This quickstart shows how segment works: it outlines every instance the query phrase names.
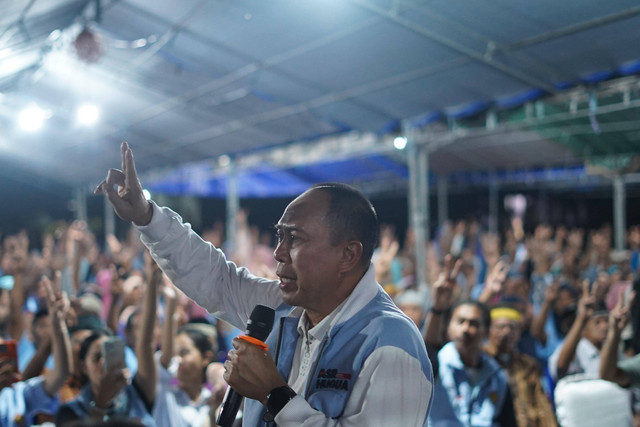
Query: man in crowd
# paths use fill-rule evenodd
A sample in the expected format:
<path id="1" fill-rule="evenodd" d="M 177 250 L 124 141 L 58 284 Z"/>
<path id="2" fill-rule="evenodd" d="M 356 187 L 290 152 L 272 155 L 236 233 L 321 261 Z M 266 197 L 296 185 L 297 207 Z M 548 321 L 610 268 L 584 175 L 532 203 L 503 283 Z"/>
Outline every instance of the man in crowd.
<path id="1" fill-rule="evenodd" d="M 600 350 L 607 336 L 608 314 L 606 307 L 596 304 L 596 294 L 597 290 L 595 286 L 590 288 L 588 280 L 584 280 L 582 294 L 579 300 L 576 317 L 563 342 L 550 357 L 548 363 L 550 374 L 556 381 L 568 375 L 582 373 L 597 376 L 600 363 Z"/>
<path id="2" fill-rule="evenodd" d="M 279 280 L 261 279 L 227 261 L 222 252 L 204 241 L 175 213 L 145 200 L 136 172 L 132 153 L 127 143 L 121 145 L 123 171 L 111 169 L 97 191 L 105 193 L 120 217 L 137 225 L 142 234 L 142 240 L 170 279 L 189 296 L 212 313 L 239 328 L 243 328 L 257 303 L 276 308 L 277 324 L 267 341 L 269 352 L 237 338 L 225 366 L 225 380 L 240 394 L 250 399 L 245 404 L 244 425 L 256 426 L 272 419 L 280 426 L 318 425 L 337 423 L 372 426 L 405 425 L 426 425 L 432 398 L 433 381 L 430 363 L 418 330 L 413 322 L 400 312 L 375 280 L 371 257 L 377 241 L 378 219 L 370 202 L 357 190 L 343 184 L 322 184 L 314 186 L 290 203 L 276 226 L 278 242 L 274 252 Z"/>
<path id="3" fill-rule="evenodd" d="M 489 332 L 489 340 L 485 347 L 485 351 L 495 359 L 506 371 L 517 421 L 519 427 L 540 427 L 555 426 L 556 422 L 553 410 L 541 384 L 541 370 L 536 360 L 518 351 L 517 344 L 520 338 L 522 322 L 522 313 L 509 305 L 504 305 L 491 308 L 491 324 Z"/>
<path id="4" fill-rule="evenodd" d="M 505 373 L 493 358 L 482 351 L 482 344 L 487 335 L 490 322 L 489 311 L 485 305 L 476 301 L 463 301 L 454 304 L 454 290 L 460 262 L 454 268 L 452 259 L 449 254 L 445 259 L 445 268 L 439 279 L 433 286 L 433 305 L 427 317 L 425 333 L 425 341 L 433 364 L 436 377 L 433 408 L 430 415 L 430 425 L 436 427 L 507 426 L 516 426 L 513 405 Z M 442 346 L 446 340 L 444 330 L 447 325 L 446 335 L 450 342 Z M 448 323 L 444 319 L 449 312 L 451 317 Z"/>

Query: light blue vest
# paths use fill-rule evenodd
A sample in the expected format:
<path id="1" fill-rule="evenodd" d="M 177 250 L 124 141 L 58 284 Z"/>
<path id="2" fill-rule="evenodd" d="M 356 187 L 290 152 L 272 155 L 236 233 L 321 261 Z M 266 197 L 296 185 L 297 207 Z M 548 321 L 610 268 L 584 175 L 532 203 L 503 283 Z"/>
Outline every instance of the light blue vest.
<path id="1" fill-rule="evenodd" d="M 482 352 L 481 359 L 481 368 L 474 387 L 470 383 L 469 378 L 453 342 L 449 342 L 438 353 L 439 373 L 435 386 L 433 407 L 429 419 L 429 426 L 436 427 L 489 427 L 494 426 L 493 420 L 499 413 L 505 400 L 508 386 L 506 375 L 499 365 L 490 357 Z"/>
<path id="2" fill-rule="evenodd" d="M 433 376 L 423 339 L 415 326 L 394 304 L 385 292 L 380 288 L 377 295 L 362 310 L 346 321 L 334 326 L 329 335 L 322 342 L 316 359 L 312 367 L 304 396 L 311 406 L 332 418 L 338 418 L 342 415 L 356 379 L 367 357 L 377 348 L 391 346 L 400 348 L 421 362 L 423 374 L 433 384 Z M 298 339 L 297 327 L 299 318 L 287 317 L 293 307 L 282 304 L 276 311 L 276 326 L 266 341 L 283 378 L 288 380 Z M 243 426 L 265 426 L 261 418 L 267 410 L 259 401 L 246 399 Z M 429 402 L 425 416 L 425 426 L 427 415 L 432 402 Z"/>

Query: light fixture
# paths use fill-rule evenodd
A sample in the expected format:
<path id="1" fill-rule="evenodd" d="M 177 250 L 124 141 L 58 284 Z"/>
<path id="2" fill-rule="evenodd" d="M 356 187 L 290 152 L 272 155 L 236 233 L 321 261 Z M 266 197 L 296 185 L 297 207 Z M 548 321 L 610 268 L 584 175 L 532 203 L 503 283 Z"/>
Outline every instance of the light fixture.
<path id="1" fill-rule="evenodd" d="M 100 113 L 98 107 L 92 104 L 83 104 L 78 108 L 76 116 L 77 123 L 84 126 L 88 126 L 92 125 L 96 123 L 99 117 Z"/>
<path id="2" fill-rule="evenodd" d="M 401 150 L 405 149 L 405 148 L 407 144 L 407 138 L 399 136 L 395 138 L 394 139 L 393 144 L 396 149 Z"/>
<path id="3" fill-rule="evenodd" d="M 44 120 L 50 117 L 50 112 L 42 109 L 35 104 L 28 105 L 28 107 L 21 111 L 18 117 L 18 123 L 21 128 L 25 131 L 29 132 L 33 132 L 38 130 L 43 126 Z"/>

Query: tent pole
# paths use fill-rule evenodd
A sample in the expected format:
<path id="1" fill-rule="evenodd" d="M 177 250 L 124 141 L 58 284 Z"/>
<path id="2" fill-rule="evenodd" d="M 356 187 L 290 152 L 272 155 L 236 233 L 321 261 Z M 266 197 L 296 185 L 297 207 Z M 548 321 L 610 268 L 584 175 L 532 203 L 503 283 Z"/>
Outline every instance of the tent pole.
<path id="1" fill-rule="evenodd" d="M 441 226 L 448 220 L 448 182 L 446 176 L 440 175 L 437 181 L 438 207 L 438 225 Z"/>
<path id="2" fill-rule="evenodd" d="M 619 175 L 615 175 L 613 179 L 613 188 L 614 192 L 613 196 L 614 230 L 614 242 L 616 250 L 623 250 L 625 245 L 626 217 L 626 192 L 625 183 L 623 177 Z"/>
<path id="3" fill-rule="evenodd" d="M 86 192 L 84 188 L 80 187 L 75 189 L 74 195 L 75 203 L 75 219 L 87 222 Z"/>
<path id="4" fill-rule="evenodd" d="M 409 172 L 409 222 L 414 232 L 414 248 L 416 260 L 415 267 L 415 280 L 419 290 L 427 288 L 425 267 L 426 255 L 426 243 L 428 240 L 427 221 L 428 207 L 428 154 L 425 146 L 418 141 L 413 130 L 403 126 L 404 134 L 407 139 L 407 149 Z M 425 292 L 427 299 L 430 292 Z"/>

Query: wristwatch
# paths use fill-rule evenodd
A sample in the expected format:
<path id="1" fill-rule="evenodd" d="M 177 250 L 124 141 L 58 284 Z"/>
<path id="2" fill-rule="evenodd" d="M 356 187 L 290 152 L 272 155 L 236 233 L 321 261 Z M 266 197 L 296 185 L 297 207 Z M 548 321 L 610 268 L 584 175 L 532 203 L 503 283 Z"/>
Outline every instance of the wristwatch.
<path id="1" fill-rule="evenodd" d="M 266 404 L 267 412 L 263 416 L 263 421 L 268 422 L 272 422 L 275 418 L 275 417 L 286 404 L 296 396 L 295 391 L 288 386 L 281 386 L 273 389 L 268 395 Z"/>

